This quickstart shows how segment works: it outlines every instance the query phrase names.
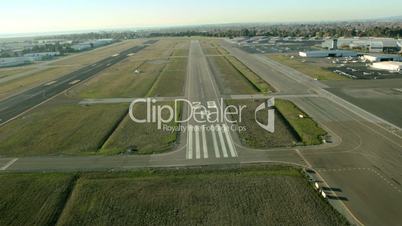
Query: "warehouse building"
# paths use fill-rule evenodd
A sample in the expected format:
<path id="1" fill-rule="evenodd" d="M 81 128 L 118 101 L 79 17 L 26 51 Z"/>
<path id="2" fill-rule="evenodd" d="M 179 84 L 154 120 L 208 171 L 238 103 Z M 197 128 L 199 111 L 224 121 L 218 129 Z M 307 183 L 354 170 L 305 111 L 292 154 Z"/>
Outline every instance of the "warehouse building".
<path id="1" fill-rule="evenodd" d="M 299 56 L 304 57 L 315 58 L 334 57 L 357 57 L 358 55 L 358 53 L 354 51 L 340 50 L 327 50 L 323 51 L 311 51 L 299 52 Z"/>
<path id="2" fill-rule="evenodd" d="M 373 38 L 360 37 L 356 38 L 342 38 L 336 39 L 336 46 L 334 46 L 334 40 L 332 39 L 327 40 L 322 43 L 322 47 L 330 49 L 343 48 L 358 49 L 370 52 L 377 53 L 391 53 L 400 51 L 401 49 L 400 43 L 396 39 L 390 38 Z"/>
<path id="3" fill-rule="evenodd" d="M 87 50 L 92 48 L 92 47 L 91 43 L 77 43 L 79 44 L 75 44 L 70 47 L 76 51 L 82 51 Z"/>
<path id="4" fill-rule="evenodd" d="M 376 62 L 393 61 L 402 61 L 402 57 L 398 55 L 379 55 L 367 54 L 363 56 L 363 60 L 370 62 Z"/>
<path id="5" fill-rule="evenodd" d="M 402 68 L 402 62 L 395 62 L 389 61 L 387 62 L 379 62 L 373 63 L 372 68 L 380 70 L 384 70 L 394 72 L 400 72 Z"/>
<path id="6" fill-rule="evenodd" d="M 106 45 L 113 43 L 114 40 L 112 39 L 96 39 L 98 40 L 87 41 L 89 42 L 78 43 L 71 46 L 71 48 L 77 51 L 82 51 L 90 49 L 95 48 Z"/>
<path id="7" fill-rule="evenodd" d="M 32 63 L 32 59 L 28 57 L 8 57 L 6 58 L 0 58 L 0 67 L 10 67 L 22 65 L 28 64 Z"/>
<path id="8" fill-rule="evenodd" d="M 30 53 L 24 54 L 24 57 L 28 57 L 32 59 L 33 60 L 38 61 L 52 58 L 56 56 L 60 55 L 60 52 L 42 52 L 38 53 Z"/>

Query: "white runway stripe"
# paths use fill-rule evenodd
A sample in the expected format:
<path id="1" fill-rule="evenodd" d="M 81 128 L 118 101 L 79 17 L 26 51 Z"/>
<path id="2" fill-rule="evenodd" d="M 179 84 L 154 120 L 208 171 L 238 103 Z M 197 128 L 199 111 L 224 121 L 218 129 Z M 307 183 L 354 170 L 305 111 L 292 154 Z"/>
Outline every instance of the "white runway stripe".
<path id="1" fill-rule="evenodd" d="M 228 145 L 230 152 L 232 157 L 237 157 L 237 154 L 234 148 L 233 143 L 230 136 L 229 131 L 229 129 L 227 125 L 222 125 Z"/>
<path id="2" fill-rule="evenodd" d="M 220 158 L 220 153 L 218 147 L 216 135 L 215 130 L 216 132 L 216 128 L 215 126 L 211 126 L 211 129 L 213 144 L 216 158 Z"/>
<path id="3" fill-rule="evenodd" d="M 217 159 L 221 158 L 238 157 L 238 155 L 230 133 L 229 127 L 223 123 L 219 125 L 188 125 L 187 134 L 187 140 L 186 159 L 190 160 L 193 159 L 199 160 L 202 159 L 208 159 L 210 155 L 214 155 Z M 211 136 L 207 135 L 211 132 Z M 211 150 L 211 153 L 207 152 Z"/>
<path id="4" fill-rule="evenodd" d="M 222 133 L 222 129 L 218 124 L 216 127 L 217 129 L 220 142 L 223 154 L 223 155 L 226 159 L 228 156 L 227 150 L 225 145 L 224 138 Z"/>
<path id="5" fill-rule="evenodd" d="M 207 142 L 206 137 L 205 127 L 204 125 L 200 128 L 202 128 L 201 133 L 202 131 L 201 135 L 202 133 L 202 139 L 203 151 L 204 159 L 208 158 Z"/>
<path id="6" fill-rule="evenodd" d="M 15 158 L 11 160 L 2 167 L 0 169 L 2 171 L 6 170 L 8 168 L 18 160 L 18 158 Z"/>
<path id="7" fill-rule="evenodd" d="M 190 124 L 188 127 L 188 131 L 187 134 L 188 138 L 187 155 L 187 159 L 192 159 L 193 157 L 193 149 L 192 151 L 193 145 L 193 141 L 192 134 L 193 128 Z"/>
<path id="8" fill-rule="evenodd" d="M 200 142 L 199 133 L 200 127 L 198 126 L 194 126 L 195 135 L 196 155 L 196 159 L 200 159 L 201 158 L 200 147 Z"/>

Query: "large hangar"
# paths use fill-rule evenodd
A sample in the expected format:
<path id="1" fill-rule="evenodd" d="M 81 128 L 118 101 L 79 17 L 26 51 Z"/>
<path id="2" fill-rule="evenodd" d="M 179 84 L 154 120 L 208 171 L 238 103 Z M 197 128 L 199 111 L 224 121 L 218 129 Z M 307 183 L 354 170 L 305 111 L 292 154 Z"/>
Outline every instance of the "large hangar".
<path id="1" fill-rule="evenodd" d="M 299 52 L 299 56 L 304 57 L 316 58 L 329 57 L 357 57 L 358 55 L 358 53 L 354 51 L 342 50 L 325 50 L 321 51 L 311 51 Z"/>

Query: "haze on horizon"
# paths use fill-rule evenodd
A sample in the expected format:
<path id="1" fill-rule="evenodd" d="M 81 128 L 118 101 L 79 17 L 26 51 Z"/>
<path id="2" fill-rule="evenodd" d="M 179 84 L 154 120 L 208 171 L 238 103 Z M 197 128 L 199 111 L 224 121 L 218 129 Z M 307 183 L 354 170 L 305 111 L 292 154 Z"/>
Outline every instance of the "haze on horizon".
<path id="1" fill-rule="evenodd" d="M 107 29 L 157 27 L 208 24 L 265 22 L 270 23 L 287 22 L 326 21 L 364 19 L 394 16 L 399 16 L 402 5 L 402 0 L 389 0 L 370 2 L 366 0 L 339 0 L 335 2 L 307 0 L 303 1 L 293 0 L 283 0 L 279 1 L 263 0 L 233 1 L 227 0 L 215 1 L 209 0 L 199 1 L 189 0 L 185 1 L 175 0 L 140 0 L 102 0 L 94 1 L 62 0 L 58 1 L 46 0 L 31 1 L 27 0 L 16 0 L 12 1 L 2 1 L 0 9 L 0 34 L 8 34 L 87 30 L 92 29 Z"/>

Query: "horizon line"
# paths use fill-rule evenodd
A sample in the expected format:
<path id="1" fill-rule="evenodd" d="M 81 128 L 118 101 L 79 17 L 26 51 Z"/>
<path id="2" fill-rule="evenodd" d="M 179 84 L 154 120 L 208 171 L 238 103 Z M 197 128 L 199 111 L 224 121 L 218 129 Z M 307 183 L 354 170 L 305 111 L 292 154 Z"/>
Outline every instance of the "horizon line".
<path id="1" fill-rule="evenodd" d="M 133 27 L 99 28 L 95 28 L 79 29 L 75 30 L 71 29 L 52 31 L 25 32 L 9 33 L 0 33 L 0 39 L 13 38 L 24 38 L 45 36 L 60 35 L 67 35 L 84 33 L 91 32 L 100 32 L 123 31 L 131 31 L 136 32 L 136 30 L 144 31 L 148 30 L 157 29 L 180 28 L 191 27 L 216 26 L 241 25 L 275 25 L 298 24 L 317 24 L 334 23 L 357 22 L 369 22 L 375 20 L 384 20 L 391 19 L 395 18 L 397 23 L 398 19 L 402 21 L 402 15 L 393 15 L 395 16 L 390 16 L 374 18 L 360 19 L 337 20 L 335 19 L 331 20 L 313 21 L 297 21 L 275 22 L 239 22 L 217 23 L 211 23 L 197 24 L 189 25 L 191 24 L 163 25 L 156 25 Z"/>

